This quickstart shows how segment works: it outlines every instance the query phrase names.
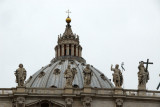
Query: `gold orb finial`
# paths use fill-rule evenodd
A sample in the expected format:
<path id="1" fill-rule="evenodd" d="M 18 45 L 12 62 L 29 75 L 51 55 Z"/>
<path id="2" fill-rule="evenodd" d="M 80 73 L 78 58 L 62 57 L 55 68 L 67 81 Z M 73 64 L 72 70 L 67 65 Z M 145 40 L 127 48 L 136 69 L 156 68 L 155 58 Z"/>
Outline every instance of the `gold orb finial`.
<path id="1" fill-rule="evenodd" d="M 71 18 L 69 17 L 67 17 L 66 20 L 67 23 L 70 23 L 71 22 Z"/>

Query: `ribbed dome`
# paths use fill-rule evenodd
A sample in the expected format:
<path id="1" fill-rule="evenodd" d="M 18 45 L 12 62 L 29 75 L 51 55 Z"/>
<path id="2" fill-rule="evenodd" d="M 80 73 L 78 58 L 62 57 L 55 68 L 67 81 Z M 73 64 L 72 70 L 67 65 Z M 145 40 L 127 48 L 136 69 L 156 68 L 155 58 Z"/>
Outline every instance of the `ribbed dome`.
<path id="1" fill-rule="evenodd" d="M 48 65 L 44 67 L 43 67 L 27 80 L 26 85 L 26 87 L 32 87 L 51 88 L 49 87 L 58 88 L 65 88 L 66 78 L 64 78 L 64 73 L 67 68 L 68 65 L 71 65 L 71 68 L 74 68 L 75 71 L 75 68 L 77 72 L 72 83 L 72 86 L 75 88 L 83 88 L 84 84 L 83 85 L 84 77 L 83 71 L 87 64 L 86 63 L 85 59 L 82 58 L 82 48 L 79 41 L 79 36 L 75 34 L 73 34 L 71 27 L 72 26 L 68 23 L 67 22 L 66 28 L 63 34 L 58 36 L 58 41 L 56 46 L 55 47 L 55 58 L 50 62 L 52 63 Z M 94 88 L 111 88 L 113 87 L 112 83 L 108 80 L 108 78 L 104 76 L 101 72 L 92 66 L 90 66 L 91 71 L 92 69 L 93 74 L 91 78 L 91 84 L 90 86 Z"/>
<path id="2" fill-rule="evenodd" d="M 86 66 L 86 64 L 84 63 L 79 62 L 75 60 L 70 60 L 64 59 L 66 60 L 59 60 L 46 66 L 42 68 L 38 71 L 32 76 L 28 79 L 26 83 L 26 87 L 32 87 L 47 88 L 51 88 L 49 87 L 56 88 L 64 88 L 66 79 L 64 77 L 64 73 L 67 68 L 68 64 L 72 65 L 71 66 L 71 68 L 76 68 L 77 72 L 77 74 L 76 74 L 72 84 L 74 88 L 83 88 L 83 70 Z M 111 82 L 109 81 L 107 77 L 105 77 L 103 73 L 102 73 L 98 70 L 92 66 L 90 68 L 92 69 L 93 73 L 92 79 L 91 82 L 91 87 L 96 88 L 113 88 L 113 86 Z"/>

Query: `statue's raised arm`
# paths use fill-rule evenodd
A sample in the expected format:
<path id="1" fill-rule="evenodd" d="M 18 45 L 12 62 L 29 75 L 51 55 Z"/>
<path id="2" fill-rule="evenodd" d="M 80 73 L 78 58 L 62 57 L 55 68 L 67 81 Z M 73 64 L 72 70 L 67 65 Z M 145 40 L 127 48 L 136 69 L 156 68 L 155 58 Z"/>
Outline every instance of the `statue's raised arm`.
<path id="1" fill-rule="evenodd" d="M 114 70 L 113 65 L 111 65 L 111 71 L 114 71 L 115 69 Z"/>
<path id="2" fill-rule="evenodd" d="M 121 88 L 121 87 L 123 83 L 123 76 L 121 70 L 119 69 L 119 65 L 117 63 L 114 69 L 112 64 L 111 67 L 111 71 L 114 71 L 113 75 L 112 73 L 113 77 L 113 81 L 116 87 Z"/>

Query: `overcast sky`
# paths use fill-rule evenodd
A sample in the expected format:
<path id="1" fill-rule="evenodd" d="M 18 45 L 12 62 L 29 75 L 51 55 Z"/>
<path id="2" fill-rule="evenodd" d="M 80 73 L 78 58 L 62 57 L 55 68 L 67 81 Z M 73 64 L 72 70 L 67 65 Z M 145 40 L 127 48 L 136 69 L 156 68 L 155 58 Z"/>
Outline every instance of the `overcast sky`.
<path id="1" fill-rule="evenodd" d="M 66 23 L 65 20 L 68 15 L 64 12 L 70 8 L 71 12 L 70 16 L 72 20 L 71 24 L 73 32 L 80 36 L 80 43 L 83 48 L 83 56 L 87 61 L 87 62 L 101 71 L 110 79 L 112 79 L 112 73 L 110 69 L 111 64 L 120 64 L 124 61 L 126 71 L 123 72 L 124 78 L 124 88 L 129 89 L 137 89 L 138 83 L 138 79 L 137 74 L 139 61 L 146 61 L 148 57 L 153 64 L 154 65 L 149 65 L 150 79 L 147 85 L 147 89 L 155 90 L 160 80 L 159 74 L 160 72 L 160 0 L 0 0 L 0 88 L 7 88 L 16 87 L 14 72 L 18 67 L 19 63 L 23 63 L 24 67 L 27 71 L 27 78 L 36 72 L 43 66 L 48 65 L 55 55 L 54 48 L 57 43 L 57 38 L 59 34 L 64 32 Z"/>

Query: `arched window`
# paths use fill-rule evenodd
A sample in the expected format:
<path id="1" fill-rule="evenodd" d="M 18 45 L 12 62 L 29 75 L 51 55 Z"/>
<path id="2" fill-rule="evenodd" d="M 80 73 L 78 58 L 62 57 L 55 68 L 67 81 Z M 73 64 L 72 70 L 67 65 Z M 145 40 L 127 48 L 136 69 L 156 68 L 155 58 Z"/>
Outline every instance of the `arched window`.
<path id="1" fill-rule="evenodd" d="M 41 107 L 49 107 L 49 104 L 47 103 L 43 103 L 42 102 Z"/>

